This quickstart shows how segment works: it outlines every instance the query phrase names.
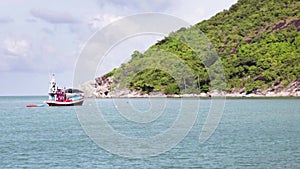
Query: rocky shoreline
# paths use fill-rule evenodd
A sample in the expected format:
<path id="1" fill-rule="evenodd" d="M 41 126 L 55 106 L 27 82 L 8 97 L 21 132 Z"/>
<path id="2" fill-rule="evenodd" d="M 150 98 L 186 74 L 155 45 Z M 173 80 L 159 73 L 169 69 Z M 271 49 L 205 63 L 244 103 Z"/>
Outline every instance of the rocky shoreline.
<path id="1" fill-rule="evenodd" d="M 87 82 L 81 85 L 80 89 L 85 93 L 85 98 L 146 98 L 151 97 L 156 98 L 154 97 L 161 98 L 198 98 L 196 97 L 202 98 L 217 97 L 240 98 L 257 98 L 266 97 L 270 98 L 275 97 L 300 97 L 300 76 L 294 81 L 285 87 L 278 85 L 270 88 L 264 91 L 258 89 L 250 93 L 246 93 L 244 88 L 238 91 L 227 92 L 217 91 L 211 91 L 206 93 L 194 94 L 171 95 L 167 95 L 160 92 L 152 92 L 148 94 L 144 94 L 137 91 L 132 91 L 124 89 L 120 90 L 115 89 L 112 91 L 110 90 L 113 82 L 113 77 L 107 77 L 109 78 L 101 77 L 97 77 L 96 79 Z"/>

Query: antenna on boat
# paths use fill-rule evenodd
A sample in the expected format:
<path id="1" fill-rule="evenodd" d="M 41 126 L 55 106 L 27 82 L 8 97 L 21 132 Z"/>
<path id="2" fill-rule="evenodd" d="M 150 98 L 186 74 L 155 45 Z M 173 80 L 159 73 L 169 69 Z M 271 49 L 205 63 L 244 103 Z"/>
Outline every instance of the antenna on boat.
<path id="1" fill-rule="evenodd" d="M 57 86 L 56 85 L 55 78 L 55 74 L 53 73 L 49 83 L 49 93 L 54 93 L 55 91 Z"/>

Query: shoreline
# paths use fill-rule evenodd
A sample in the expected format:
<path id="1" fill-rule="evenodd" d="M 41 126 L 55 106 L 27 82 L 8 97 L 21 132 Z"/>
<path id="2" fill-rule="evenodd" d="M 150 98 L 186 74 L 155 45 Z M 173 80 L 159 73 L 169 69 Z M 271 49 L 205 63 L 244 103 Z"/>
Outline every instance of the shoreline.
<path id="1" fill-rule="evenodd" d="M 134 94 L 136 95 L 131 94 L 117 95 L 113 95 L 98 97 L 85 97 L 88 98 L 95 98 L 99 99 L 104 98 L 300 98 L 300 92 L 298 92 L 294 94 L 279 93 L 275 94 L 267 94 L 263 95 L 259 94 L 236 94 L 228 93 L 208 94 L 204 93 L 198 94 L 194 94 L 170 95 L 166 95 L 144 94 Z"/>
<path id="2" fill-rule="evenodd" d="M 111 86 L 113 83 L 113 77 L 106 78 L 102 77 L 99 77 L 94 80 L 87 81 L 79 87 L 85 94 L 85 98 L 150 98 L 148 97 L 155 98 L 208 98 L 213 97 L 242 98 L 296 98 L 300 97 L 300 76 L 294 81 L 290 83 L 285 87 L 282 85 L 277 85 L 264 90 L 260 89 L 254 89 L 251 93 L 247 93 L 246 88 L 238 89 L 233 88 L 229 91 L 223 91 L 213 90 L 206 92 L 190 94 L 164 94 L 159 91 L 155 91 L 148 93 L 150 94 L 145 94 L 135 90 L 131 91 L 128 89 L 118 89 L 116 86 L 111 92 Z"/>
<path id="3" fill-rule="evenodd" d="M 125 96 L 116 96 L 98 97 L 85 97 L 85 99 L 104 99 L 127 98 L 208 98 L 206 99 L 213 98 L 227 98 L 240 99 L 263 98 L 299 98 L 300 100 L 300 96 L 277 96 L 279 95 L 273 96 L 257 95 L 253 96 L 255 95 L 247 96 L 249 95 L 243 96 L 237 96 L 227 95 L 209 96 L 202 96 L 196 95 L 192 96 L 178 95 L 158 96 L 152 95 L 131 96 L 128 96 L 124 95 Z M 6 95 L 1 95 L 0 97 L 6 97 L 10 98 L 19 97 L 47 97 L 49 96 L 45 96 L 37 95 L 38 96 L 30 95 L 22 95 L 20 96 L 16 95 L 4 96 Z"/>

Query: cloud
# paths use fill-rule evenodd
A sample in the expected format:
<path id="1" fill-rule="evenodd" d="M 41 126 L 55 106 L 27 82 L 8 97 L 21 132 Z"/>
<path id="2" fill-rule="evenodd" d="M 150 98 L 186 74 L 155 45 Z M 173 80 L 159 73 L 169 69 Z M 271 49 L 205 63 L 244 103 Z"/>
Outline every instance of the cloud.
<path id="1" fill-rule="evenodd" d="M 11 18 L 9 17 L 0 17 L 0 25 L 2 23 L 6 24 L 7 23 L 11 23 L 15 21 Z"/>
<path id="2" fill-rule="evenodd" d="M 31 57 L 31 42 L 27 41 L 29 40 L 22 39 L 18 39 L 18 40 L 11 38 L 6 38 L 2 43 L 0 47 L 0 61 L 1 65 L 0 70 L 5 71 L 20 69 L 23 69 L 23 65 L 27 65 L 26 64 Z"/>
<path id="3" fill-rule="evenodd" d="M 93 31 L 98 30 L 104 26 L 117 20 L 123 18 L 120 16 L 118 16 L 110 14 L 96 14 L 96 15 L 89 19 L 88 24 L 91 31 Z"/>
<path id="4" fill-rule="evenodd" d="M 43 43 L 37 45 L 33 43 L 28 39 L 20 38 L 20 39 L 9 37 L 4 40 L 0 45 L 0 72 L 32 72 L 30 73 L 37 72 L 49 72 L 49 70 L 55 72 L 63 72 L 72 68 L 74 55 L 68 50 L 63 51 L 64 47 L 60 49 L 56 46 L 52 46 L 47 39 L 44 39 Z"/>
<path id="5" fill-rule="evenodd" d="M 26 57 L 31 47 L 31 45 L 29 41 L 23 39 L 19 40 L 16 40 L 9 38 L 5 40 L 4 39 L 3 47 L 4 51 L 8 56 L 15 57 Z"/>
<path id="6" fill-rule="evenodd" d="M 35 17 L 43 20 L 49 23 L 56 24 L 62 24 L 67 23 L 67 24 L 77 23 L 80 21 L 69 14 L 67 13 L 61 13 L 44 9 L 33 9 L 30 11 L 31 15 Z"/>

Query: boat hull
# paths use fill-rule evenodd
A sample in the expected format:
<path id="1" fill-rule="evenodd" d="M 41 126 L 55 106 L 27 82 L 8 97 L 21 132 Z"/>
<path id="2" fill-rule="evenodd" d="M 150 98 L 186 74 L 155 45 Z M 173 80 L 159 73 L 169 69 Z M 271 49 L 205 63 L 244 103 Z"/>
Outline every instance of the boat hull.
<path id="1" fill-rule="evenodd" d="M 83 104 L 84 100 L 85 99 L 79 99 L 81 100 L 71 101 L 61 101 L 63 102 L 59 101 L 55 101 L 49 100 L 45 102 L 50 106 L 81 106 Z"/>

